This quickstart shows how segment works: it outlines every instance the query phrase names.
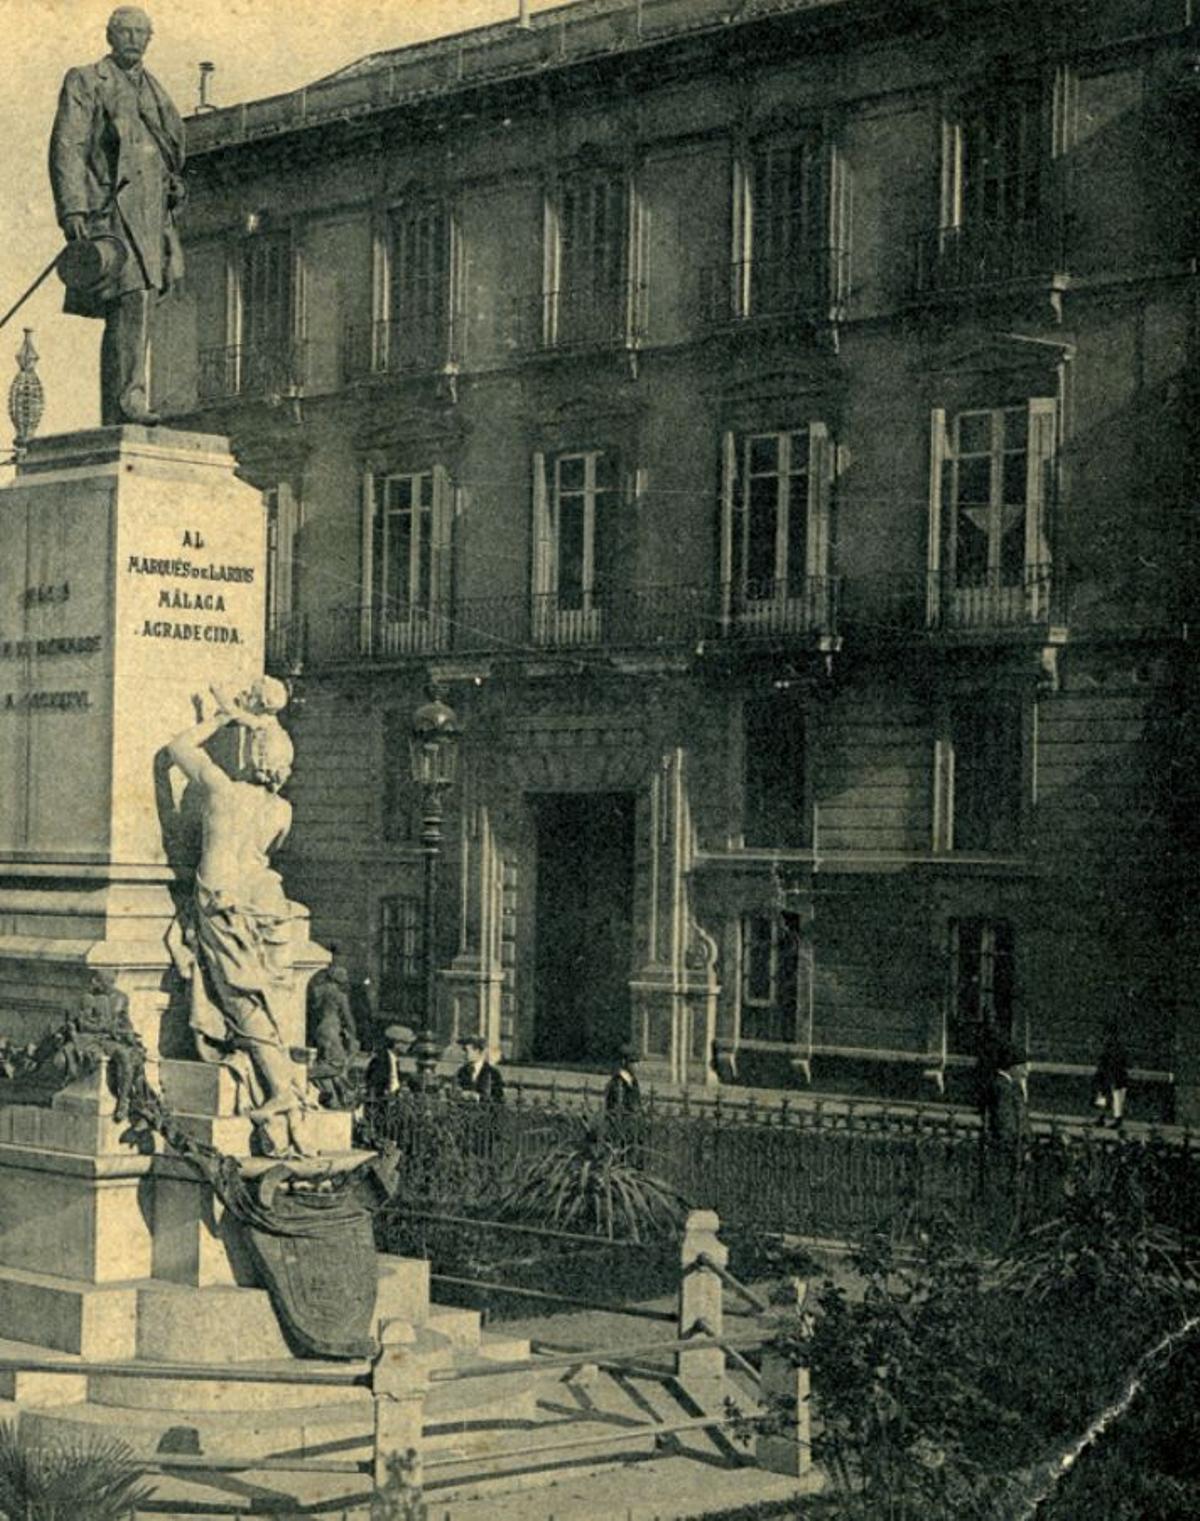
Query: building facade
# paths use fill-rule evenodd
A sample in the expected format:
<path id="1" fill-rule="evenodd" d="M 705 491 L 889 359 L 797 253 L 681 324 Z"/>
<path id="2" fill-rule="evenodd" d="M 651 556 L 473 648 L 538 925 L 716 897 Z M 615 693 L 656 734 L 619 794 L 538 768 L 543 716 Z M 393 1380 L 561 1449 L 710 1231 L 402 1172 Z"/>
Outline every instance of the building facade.
<path id="1" fill-rule="evenodd" d="M 1036 1103 L 1079 1107 L 1107 1024 L 1120 1025 L 1137 1074 L 1135 1113 L 1194 1118 L 1200 1101 L 1195 1004 L 1183 950 L 1194 931 L 1188 722 L 1197 326 L 1194 130 L 1197 41 L 1184 0 L 1024 0 L 1006 8 L 853 0 L 586 0 L 535 17 L 365 59 L 307 90 L 191 119 L 187 287 L 161 308 L 155 355 L 157 404 L 175 424 L 226 433 L 270 509 L 269 632 L 276 669 L 297 676 L 294 889 L 392 1017 L 420 1007 L 420 825 L 408 772 L 407 727 L 430 677 L 443 685 L 466 730 L 442 885 L 442 1034 L 479 1029 L 511 1061 L 599 1064 L 632 1036 L 660 1078 L 708 1083 L 714 1040 L 738 1082 L 917 1097 L 963 1097 L 985 1025 L 1030 1052 Z"/>

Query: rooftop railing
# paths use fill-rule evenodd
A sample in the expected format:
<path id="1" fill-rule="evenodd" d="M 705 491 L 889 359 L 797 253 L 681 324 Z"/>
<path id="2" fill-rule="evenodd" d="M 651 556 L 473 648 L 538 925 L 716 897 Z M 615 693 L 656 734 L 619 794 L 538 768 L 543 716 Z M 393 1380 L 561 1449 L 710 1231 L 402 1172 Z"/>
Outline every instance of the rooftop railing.
<path id="1" fill-rule="evenodd" d="M 504 78 L 513 78 L 703 31 L 728 35 L 729 0 L 592 0 L 531 15 L 529 27 L 499 24 L 376 55 L 335 76 L 294 91 L 194 115 L 187 122 L 188 157 L 236 144 L 262 140 L 290 131 L 321 126 Z M 740 10 L 739 20 L 753 21 L 758 11 L 768 16 L 836 9 L 847 0 L 752 0 Z"/>

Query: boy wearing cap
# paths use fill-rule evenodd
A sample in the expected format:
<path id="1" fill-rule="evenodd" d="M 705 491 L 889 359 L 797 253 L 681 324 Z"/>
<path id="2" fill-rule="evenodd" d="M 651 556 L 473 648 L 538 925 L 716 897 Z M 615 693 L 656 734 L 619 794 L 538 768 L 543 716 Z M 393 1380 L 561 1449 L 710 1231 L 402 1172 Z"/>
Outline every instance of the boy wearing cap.
<path id="1" fill-rule="evenodd" d="M 466 1035 L 458 1042 L 464 1054 L 464 1061 L 456 1076 L 456 1082 L 462 1096 L 473 1102 L 502 1103 L 504 1098 L 504 1085 L 500 1070 L 487 1060 L 486 1049 L 483 1041 L 478 1035 Z"/>

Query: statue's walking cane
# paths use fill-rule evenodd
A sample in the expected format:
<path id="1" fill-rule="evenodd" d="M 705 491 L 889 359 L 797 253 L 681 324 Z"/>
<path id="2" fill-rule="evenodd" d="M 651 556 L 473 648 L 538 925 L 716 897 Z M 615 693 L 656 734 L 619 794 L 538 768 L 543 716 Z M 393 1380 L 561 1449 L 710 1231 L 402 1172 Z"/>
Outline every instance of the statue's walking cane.
<path id="1" fill-rule="evenodd" d="M 7 323 L 44 282 L 57 267 L 62 256 L 71 245 L 69 243 L 59 250 L 45 268 L 6 313 L 0 319 L 0 328 L 4 327 Z M 113 207 L 120 192 L 128 183 L 128 179 L 122 179 L 116 186 L 101 211 L 106 213 Z"/>

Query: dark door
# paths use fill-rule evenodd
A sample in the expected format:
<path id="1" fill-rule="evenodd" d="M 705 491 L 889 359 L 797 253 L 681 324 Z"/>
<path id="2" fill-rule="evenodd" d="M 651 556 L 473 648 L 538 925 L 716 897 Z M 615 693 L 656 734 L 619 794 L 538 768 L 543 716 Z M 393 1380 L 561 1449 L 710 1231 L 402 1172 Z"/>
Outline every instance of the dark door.
<path id="1" fill-rule="evenodd" d="M 629 979 L 632 950 L 632 909 L 635 799 L 629 793 L 550 794 L 534 800 L 537 828 L 536 961 L 534 1059 L 549 1062 L 608 1062 L 630 1037 Z"/>

